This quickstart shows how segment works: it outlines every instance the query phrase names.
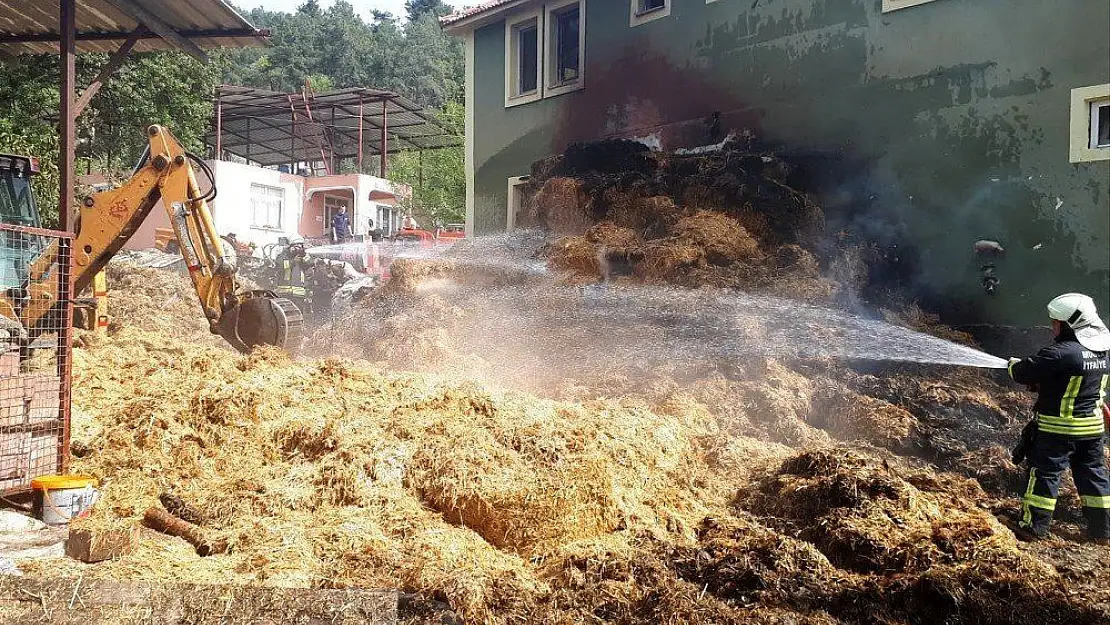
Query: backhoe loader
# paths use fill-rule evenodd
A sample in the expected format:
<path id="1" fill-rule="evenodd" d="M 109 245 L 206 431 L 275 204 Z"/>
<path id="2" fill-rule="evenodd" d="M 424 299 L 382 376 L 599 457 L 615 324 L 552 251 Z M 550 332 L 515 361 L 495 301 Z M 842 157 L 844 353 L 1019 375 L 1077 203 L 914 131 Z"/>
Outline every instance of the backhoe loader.
<path id="1" fill-rule="evenodd" d="M 149 143 L 129 180 L 122 186 L 88 196 L 79 210 L 71 249 L 74 293 L 80 293 L 92 283 L 94 277 L 125 244 L 161 198 L 211 332 L 218 334 L 239 351 L 247 352 L 259 345 L 292 346 L 299 337 L 304 318 L 293 303 L 267 290 L 241 290 L 236 279 L 236 253 L 218 235 L 207 203 L 217 194 L 210 169 L 201 159 L 187 152 L 165 126 L 153 125 L 147 129 Z M 62 272 L 56 270 L 60 240 L 50 240 L 34 232 L 41 225 L 29 182 L 35 168 L 32 158 L 0 155 L 0 223 L 19 227 L 0 230 L 0 275 L 5 283 L 0 286 L 0 326 L 19 330 L 18 341 L 28 344 L 48 330 L 59 326 L 63 307 L 58 296 Z M 207 191 L 198 184 L 197 169 L 207 176 Z"/>

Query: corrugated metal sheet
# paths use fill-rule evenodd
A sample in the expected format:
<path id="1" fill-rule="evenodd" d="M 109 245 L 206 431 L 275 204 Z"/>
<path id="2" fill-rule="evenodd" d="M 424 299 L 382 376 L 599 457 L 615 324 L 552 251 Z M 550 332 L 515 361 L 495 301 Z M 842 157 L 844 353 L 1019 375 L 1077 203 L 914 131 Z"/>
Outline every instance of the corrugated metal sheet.
<path id="1" fill-rule="evenodd" d="M 390 91 L 367 88 L 348 88 L 309 96 L 307 104 L 312 114 L 311 122 L 305 108 L 305 99 L 302 93 L 284 93 L 239 86 L 221 86 L 218 90 L 222 121 L 222 150 L 263 165 L 277 165 L 291 162 L 320 160 L 322 149 L 339 157 L 352 158 L 358 154 L 358 132 L 359 100 L 363 100 L 363 153 L 367 158 L 381 152 L 382 102 L 385 101 L 385 120 L 390 154 L 407 150 L 435 149 L 459 144 L 458 139 L 447 132 L 436 116 L 410 100 Z M 205 139 L 208 145 L 215 146 L 216 139 L 213 131 Z"/>
<path id="2" fill-rule="evenodd" d="M 265 37 L 223 0 L 132 0 L 202 48 L 265 46 Z M 10 54 L 46 54 L 58 52 L 60 6 L 58 0 L 0 0 L 0 51 Z M 140 24 L 107 0 L 76 0 L 77 52 L 113 53 Z M 134 50 L 138 52 L 168 49 L 174 47 L 154 34 L 137 42 Z"/>

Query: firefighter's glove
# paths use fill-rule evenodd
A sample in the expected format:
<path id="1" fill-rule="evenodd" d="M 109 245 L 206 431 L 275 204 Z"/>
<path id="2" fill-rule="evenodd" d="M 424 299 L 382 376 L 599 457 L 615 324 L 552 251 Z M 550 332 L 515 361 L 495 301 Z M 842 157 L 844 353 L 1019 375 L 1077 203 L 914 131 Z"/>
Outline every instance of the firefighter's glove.
<path id="1" fill-rule="evenodd" d="M 1036 437 L 1037 429 L 1037 422 L 1034 418 L 1022 430 L 1021 437 L 1018 443 L 1014 448 L 1012 452 L 1012 460 L 1014 464 L 1021 464 L 1027 457 L 1033 446 Z"/>

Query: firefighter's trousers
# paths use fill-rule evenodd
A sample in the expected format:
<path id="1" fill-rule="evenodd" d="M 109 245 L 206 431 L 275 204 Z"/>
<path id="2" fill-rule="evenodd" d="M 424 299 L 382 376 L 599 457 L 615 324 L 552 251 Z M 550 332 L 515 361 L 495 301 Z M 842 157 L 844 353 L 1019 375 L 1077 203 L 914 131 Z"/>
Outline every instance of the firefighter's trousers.
<path id="1" fill-rule="evenodd" d="M 1110 483 L 1105 462 L 1104 436 L 1078 438 L 1038 431 L 1028 456 L 1029 470 L 1023 500 L 1021 526 L 1041 536 L 1048 533 L 1056 503 L 1061 475 L 1069 465 L 1081 499 L 1090 538 L 1110 538 Z"/>

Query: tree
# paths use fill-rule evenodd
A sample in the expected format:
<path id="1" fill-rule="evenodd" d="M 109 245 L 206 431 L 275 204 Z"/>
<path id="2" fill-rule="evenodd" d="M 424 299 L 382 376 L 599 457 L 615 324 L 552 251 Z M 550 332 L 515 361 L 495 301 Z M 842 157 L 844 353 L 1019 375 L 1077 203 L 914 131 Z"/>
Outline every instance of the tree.
<path id="1" fill-rule="evenodd" d="M 465 190 L 464 157 L 462 145 L 464 118 L 463 105 L 457 102 L 449 102 L 438 117 L 458 142 L 456 146 L 434 150 L 402 152 L 391 159 L 388 176 L 390 180 L 410 185 L 413 190 L 413 197 L 402 207 L 438 224 L 459 223 L 465 221 Z"/>
<path id="2" fill-rule="evenodd" d="M 257 26 L 270 28 L 272 34 L 270 47 L 222 52 L 225 82 L 282 91 L 297 91 L 311 76 L 327 76 L 335 88 L 370 87 L 392 90 L 411 98 L 422 106 L 441 107 L 450 100 L 462 98 L 463 48 L 461 41 L 443 34 L 436 19 L 451 9 L 440 0 L 411 0 L 407 9 L 409 20 L 403 25 L 391 14 L 375 10 L 369 23 L 358 16 L 350 2 L 339 0 L 324 10 L 317 3 L 305 3 L 293 14 L 256 9 L 247 16 Z"/>
<path id="3" fill-rule="evenodd" d="M 133 55 L 105 84 L 77 121 L 79 172 L 88 167 L 107 173 L 130 169 L 146 144 L 144 129 L 151 123 L 166 124 L 190 151 L 204 153 L 203 137 L 211 125 L 213 88 L 222 82 L 282 91 L 298 91 L 307 84 L 316 91 L 350 87 L 371 87 L 392 90 L 424 106 L 443 110 L 444 119 L 456 125 L 461 144 L 463 49 L 461 42 L 442 33 L 436 19 L 451 9 L 440 0 L 410 0 L 406 6 L 407 21 L 403 24 L 392 14 L 376 11 L 369 22 L 359 17 L 350 1 L 338 0 L 325 9 L 317 0 L 307 0 L 293 13 L 255 9 L 248 14 L 249 21 L 272 32 L 270 47 L 212 51 L 212 64 L 204 65 L 180 53 L 168 51 Z M 36 198 L 47 225 L 57 223 L 58 59 L 57 55 L 23 56 L 0 67 L 0 149 L 39 156 L 42 172 L 36 183 Z M 392 177 L 416 185 L 422 211 L 449 221 L 461 219 L 463 181 L 461 147 L 423 154 L 400 154 L 394 161 Z M 102 54 L 80 54 L 77 59 L 77 85 L 87 85 L 109 57 Z"/>
<path id="4" fill-rule="evenodd" d="M 407 0 L 405 4 L 405 8 L 409 22 L 414 21 L 426 15 L 430 15 L 437 18 L 447 15 L 452 11 L 451 7 L 441 0 Z"/>

